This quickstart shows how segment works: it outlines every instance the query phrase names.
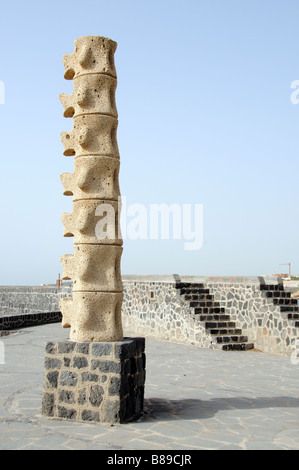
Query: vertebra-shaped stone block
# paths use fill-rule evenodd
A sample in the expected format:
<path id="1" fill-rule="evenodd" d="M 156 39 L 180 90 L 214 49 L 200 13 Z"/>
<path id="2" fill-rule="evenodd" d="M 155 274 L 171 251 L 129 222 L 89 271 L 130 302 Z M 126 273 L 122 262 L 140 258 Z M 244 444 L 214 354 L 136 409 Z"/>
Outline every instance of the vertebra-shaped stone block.
<path id="1" fill-rule="evenodd" d="M 76 117 L 80 115 L 88 113 L 93 114 L 103 114 L 112 116 L 117 118 L 118 116 L 115 100 L 115 92 L 117 84 L 117 80 L 107 75 L 92 74 L 80 76 L 74 80 L 74 92 L 70 95 L 64 94 L 60 94 L 59 98 L 64 108 L 63 113 L 64 117 Z"/>
<path id="2" fill-rule="evenodd" d="M 113 201 L 83 199 L 74 201 L 72 213 L 66 213 L 62 214 L 62 221 L 64 225 L 64 237 L 74 237 L 74 244 L 103 244 L 122 245 L 123 241 L 121 237 L 119 223 L 119 214 L 118 203 Z"/>
<path id="3" fill-rule="evenodd" d="M 122 247 L 113 245 L 101 245 L 82 244 L 78 245 L 74 245 L 74 255 L 70 254 L 61 256 L 61 261 L 63 269 L 62 279 L 66 280 L 70 279 L 73 280 L 73 291 L 84 291 L 119 292 L 123 291 L 120 266 L 122 251 Z"/>
<path id="4" fill-rule="evenodd" d="M 66 156 L 77 156 L 75 157 L 96 155 L 99 156 L 108 156 L 116 158 L 119 158 L 119 153 L 116 134 L 117 134 L 117 120 L 110 116 L 91 114 L 87 115 L 81 115 L 74 119 L 73 128 L 72 132 L 61 132 L 61 139 L 64 146 L 63 154 Z"/>
<path id="5" fill-rule="evenodd" d="M 65 298 L 61 300 L 59 305 L 63 316 L 63 322 L 62 326 L 65 328 L 71 327 L 70 338 L 72 341 L 83 342 L 89 342 L 116 341 L 123 336 L 121 317 L 121 313 L 123 293 L 83 292 L 73 292 L 73 298 Z"/>
<path id="6" fill-rule="evenodd" d="M 118 201 L 120 196 L 119 181 L 119 170 L 120 162 L 116 159 L 108 157 L 81 157 L 75 159 L 75 169 L 73 173 L 63 173 L 60 178 L 63 184 L 63 194 L 73 196 L 73 200 L 75 201 L 79 199 L 103 199 L 107 200 Z"/>
<path id="7" fill-rule="evenodd" d="M 114 55 L 117 45 L 115 42 L 108 38 L 93 36 L 81 37 L 75 41 L 75 51 L 69 55 L 64 55 L 63 60 L 65 71 L 64 77 L 68 80 L 72 80 L 77 77 L 88 73 L 93 73 L 106 74 L 111 76 L 117 78 L 114 60 Z"/>

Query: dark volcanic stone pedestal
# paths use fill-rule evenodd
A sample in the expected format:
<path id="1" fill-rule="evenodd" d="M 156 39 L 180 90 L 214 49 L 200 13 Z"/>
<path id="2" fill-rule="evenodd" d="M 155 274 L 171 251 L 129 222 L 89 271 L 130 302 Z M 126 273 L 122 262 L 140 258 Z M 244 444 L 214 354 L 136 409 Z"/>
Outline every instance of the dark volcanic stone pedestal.
<path id="1" fill-rule="evenodd" d="M 89 422 L 122 423 L 137 417 L 141 415 L 143 410 L 145 375 L 145 338 L 125 338 L 121 341 L 115 342 L 87 343 L 80 343 L 69 341 L 49 342 L 46 347 L 44 388 L 42 406 L 42 414 L 47 417 Z"/>

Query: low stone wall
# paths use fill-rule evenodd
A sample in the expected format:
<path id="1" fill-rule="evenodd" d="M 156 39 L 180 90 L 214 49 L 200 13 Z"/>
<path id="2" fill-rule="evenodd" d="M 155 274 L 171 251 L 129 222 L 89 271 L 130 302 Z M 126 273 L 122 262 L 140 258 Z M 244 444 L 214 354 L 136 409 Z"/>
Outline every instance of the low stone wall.
<path id="1" fill-rule="evenodd" d="M 270 286 L 282 284 L 280 279 L 274 278 L 250 277 L 217 277 L 183 276 L 173 275 L 175 276 L 125 276 L 124 281 L 125 293 L 123 309 L 123 318 L 124 326 L 135 334 L 141 334 L 167 340 L 195 344 L 201 347 L 219 348 L 215 338 L 205 327 L 205 321 L 198 321 L 199 317 L 183 298 L 176 287 L 178 283 L 195 283 L 204 285 L 225 310 L 225 314 L 230 315 L 230 321 L 235 322 L 237 327 L 242 329 L 242 334 L 247 336 L 249 342 L 254 344 L 255 349 L 279 355 L 291 355 L 294 351 L 295 343 L 299 338 L 298 321 L 288 319 L 288 312 L 282 312 L 279 305 L 274 305 L 272 298 L 266 297 L 265 290 L 261 290 L 261 286 Z"/>
<path id="2" fill-rule="evenodd" d="M 211 278 L 206 282 L 206 286 L 225 309 L 225 311 L 231 318 L 242 330 L 244 335 L 248 336 L 248 340 L 254 344 L 255 348 L 264 352 L 272 353 L 280 355 L 291 355 L 294 351 L 294 344 L 299 335 L 299 328 L 295 327 L 295 321 L 289 320 L 287 312 L 281 312 L 280 306 L 273 303 L 273 298 L 266 297 L 266 289 L 261 291 L 261 286 L 282 285 L 282 281 L 276 278 L 265 278 L 259 277 L 241 278 L 233 277 L 231 278 Z"/>
<path id="3" fill-rule="evenodd" d="M 72 294 L 72 286 L 66 286 L 59 288 L 52 286 L 0 286 L 0 318 L 18 315 L 39 313 L 42 312 L 55 312 L 59 310 L 59 300 L 64 297 L 71 296 Z"/>
<path id="4" fill-rule="evenodd" d="M 185 300 L 177 287 L 179 283 L 192 283 L 203 284 L 220 306 L 230 318 L 254 346 L 257 350 L 282 355 L 291 355 L 299 336 L 298 320 L 290 320 L 288 312 L 284 312 L 280 305 L 274 304 L 274 300 L 266 295 L 267 286 L 278 286 L 282 281 L 275 278 L 247 277 L 220 277 L 182 276 L 175 275 L 163 276 L 123 276 L 124 290 L 124 298 L 122 314 L 125 333 L 130 335 L 154 337 L 159 339 L 192 344 L 206 348 L 219 348 L 215 336 L 211 334 L 204 321 L 199 320 L 200 316 L 195 314 L 195 309 L 190 307 L 190 303 Z M 72 296 L 72 290 L 70 286 L 60 288 L 45 286 L 38 287 L 0 287 L 0 318 L 14 316 L 45 312 L 58 312 L 60 298 Z"/>
<path id="5" fill-rule="evenodd" d="M 176 287 L 176 283 L 179 278 L 175 276 L 172 275 L 168 276 L 126 276 L 123 278 L 124 288 L 124 298 L 122 315 L 124 330 L 136 335 L 138 330 L 142 336 L 154 337 L 159 339 L 194 344 L 206 348 L 212 348 L 217 346 L 213 337 L 208 334 L 203 323 L 197 321 L 195 316 L 192 311 L 180 295 L 179 291 Z"/>
<path id="6" fill-rule="evenodd" d="M 0 332 L 2 331 L 13 330 L 33 326 L 35 326 L 52 323 L 57 323 L 62 321 L 62 315 L 60 311 L 54 312 L 45 312 L 29 314 L 16 315 L 0 317 Z"/>

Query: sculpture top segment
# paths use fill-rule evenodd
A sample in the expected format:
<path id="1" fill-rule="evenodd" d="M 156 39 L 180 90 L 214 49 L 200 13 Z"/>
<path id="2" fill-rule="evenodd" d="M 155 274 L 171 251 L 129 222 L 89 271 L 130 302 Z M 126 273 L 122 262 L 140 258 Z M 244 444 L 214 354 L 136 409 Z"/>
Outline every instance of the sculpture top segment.
<path id="1" fill-rule="evenodd" d="M 64 78 L 68 80 L 72 80 L 82 75 L 94 73 L 105 74 L 117 79 L 117 76 L 114 61 L 114 54 L 117 47 L 117 43 L 111 39 L 99 36 L 86 36 L 77 39 L 74 43 L 75 47 L 75 51 L 69 55 L 64 55 L 63 60 L 65 71 Z"/>

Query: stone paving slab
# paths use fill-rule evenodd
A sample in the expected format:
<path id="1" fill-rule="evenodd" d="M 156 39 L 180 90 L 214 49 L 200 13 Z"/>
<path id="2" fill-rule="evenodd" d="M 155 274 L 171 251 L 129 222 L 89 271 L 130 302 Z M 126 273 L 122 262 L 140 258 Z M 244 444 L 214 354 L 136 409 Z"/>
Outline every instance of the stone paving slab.
<path id="1" fill-rule="evenodd" d="M 200 450 L 252 450 L 299 449 L 299 365 L 292 365 L 290 358 L 274 356 L 254 351 L 240 352 L 226 352 L 218 350 L 202 349 L 195 346 L 165 342 L 146 338 L 147 371 L 145 399 L 146 412 L 140 421 L 119 425 L 80 423 L 69 421 L 47 419 L 41 416 L 41 405 L 43 385 L 45 346 L 48 341 L 68 339 L 68 331 L 62 329 L 59 323 L 23 329 L 19 332 L 1 338 L 5 348 L 5 364 L 0 364 L 0 450 L 116 450 L 179 450 L 183 451 Z"/>

